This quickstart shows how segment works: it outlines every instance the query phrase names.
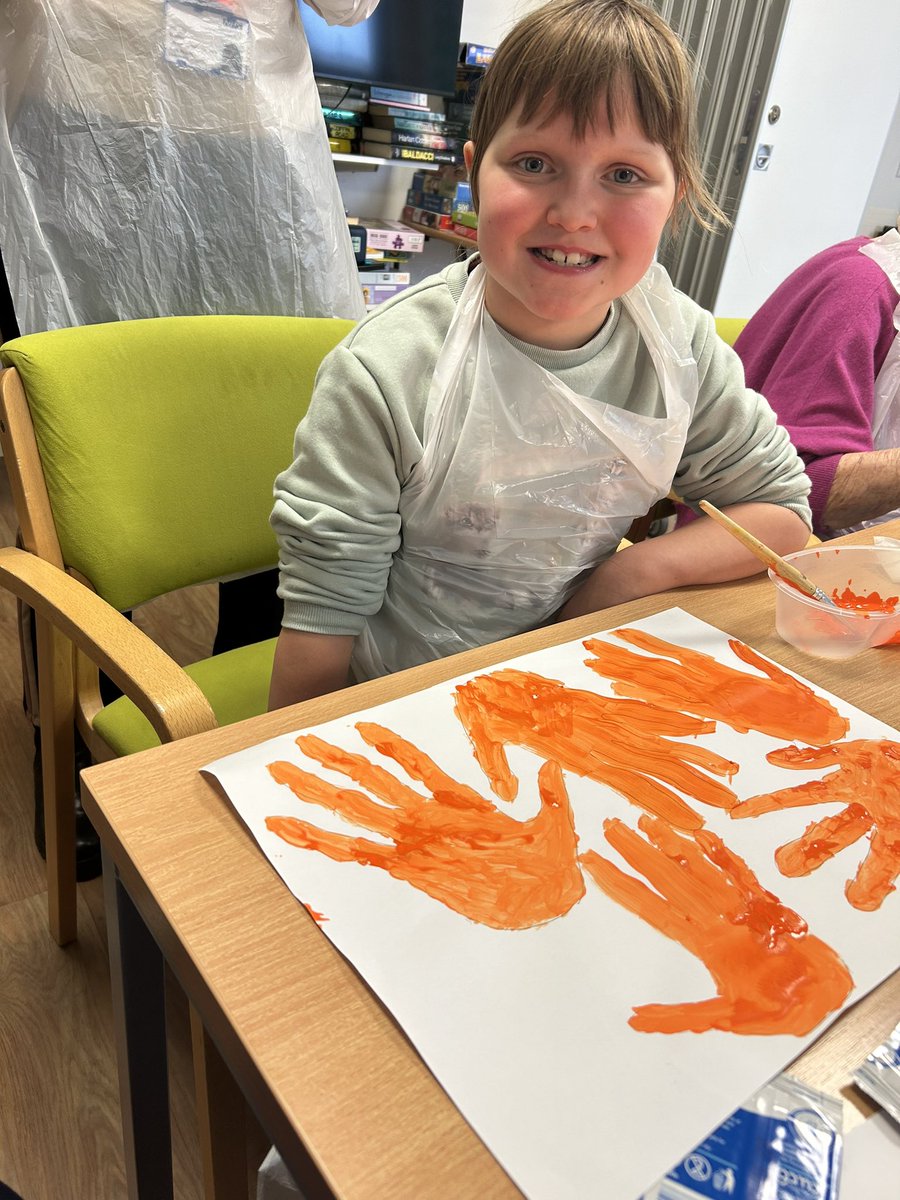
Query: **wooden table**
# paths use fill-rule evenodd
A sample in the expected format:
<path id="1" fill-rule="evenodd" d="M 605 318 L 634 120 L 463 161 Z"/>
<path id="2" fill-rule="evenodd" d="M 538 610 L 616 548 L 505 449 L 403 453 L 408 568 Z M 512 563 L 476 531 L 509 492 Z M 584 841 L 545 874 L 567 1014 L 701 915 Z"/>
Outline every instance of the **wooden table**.
<path id="1" fill-rule="evenodd" d="M 84 771 L 84 804 L 105 849 L 110 941 L 131 1196 L 171 1196 L 164 1134 L 160 1142 L 158 1105 L 165 1103 L 164 1057 L 160 1066 L 162 956 L 168 961 L 207 1031 L 209 1095 L 225 1109 L 232 1077 L 310 1199 L 334 1195 L 349 1200 L 501 1199 L 521 1195 L 436 1082 L 389 1014 L 287 890 L 215 784 L 199 773 L 200 766 L 276 735 L 326 721 L 536 649 L 621 625 L 675 605 L 739 637 L 770 657 L 893 726 L 900 726 L 899 649 L 873 650 L 841 664 L 810 658 L 783 643 L 774 631 L 774 591 L 764 576 L 738 583 L 666 593 L 528 634 L 202 735 Z M 852 1070 L 900 1019 L 900 970 L 840 1019 L 799 1058 L 794 1071 L 809 1082 L 845 1095 L 848 1126 L 868 1109 L 849 1085 Z M 236 1140 L 213 1113 L 211 1179 L 218 1195 L 239 1195 Z M 871 542 L 869 531 L 843 539 L 851 544 Z M 900 520 L 877 531 L 900 538 Z"/>

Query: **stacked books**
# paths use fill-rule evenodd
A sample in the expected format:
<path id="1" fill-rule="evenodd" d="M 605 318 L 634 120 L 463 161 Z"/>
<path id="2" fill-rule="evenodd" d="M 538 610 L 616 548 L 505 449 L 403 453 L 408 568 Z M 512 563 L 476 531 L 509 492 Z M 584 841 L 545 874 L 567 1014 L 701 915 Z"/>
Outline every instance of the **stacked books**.
<path id="1" fill-rule="evenodd" d="M 442 132 L 435 132 L 440 127 L 434 122 L 417 122 L 404 119 L 384 118 L 395 123 L 389 128 L 370 125 L 364 126 L 362 132 L 362 153 L 374 156 L 417 163 L 457 164 L 463 161 L 463 140 L 454 126 Z"/>
<path id="2" fill-rule="evenodd" d="M 315 82 L 323 112 L 341 110 L 365 113 L 368 106 L 369 91 L 365 85 L 361 85 L 320 79 L 316 78 Z"/>
<path id="3" fill-rule="evenodd" d="M 363 118 L 363 114 L 348 110 L 330 110 L 324 112 L 325 122 L 329 140 L 329 146 L 333 153 L 354 153 L 358 152 L 359 141 Z"/>
<path id="4" fill-rule="evenodd" d="M 358 153 L 362 126 L 366 117 L 368 102 L 368 90 L 365 86 L 317 79 L 316 85 L 332 153 Z"/>
<path id="5" fill-rule="evenodd" d="M 369 88 L 370 100 L 378 105 L 384 105 L 422 112 L 434 111 L 444 113 L 444 99 L 441 95 L 391 88 L 380 87 L 374 85 Z"/>
<path id="6" fill-rule="evenodd" d="M 417 163 L 455 164 L 462 162 L 462 149 L 466 127 L 460 123 L 448 121 L 439 97 L 428 97 L 430 108 L 414 108 L 370 99 L 367 118 L 362 130 L 362 152 L 367 155 Z"/>

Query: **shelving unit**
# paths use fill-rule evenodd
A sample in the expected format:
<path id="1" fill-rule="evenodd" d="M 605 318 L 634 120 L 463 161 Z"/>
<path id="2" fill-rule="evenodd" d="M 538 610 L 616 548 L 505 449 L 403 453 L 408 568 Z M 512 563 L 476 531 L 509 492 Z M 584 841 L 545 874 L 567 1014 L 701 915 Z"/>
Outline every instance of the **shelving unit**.
<path id="1" fill-rule="evenodd" d="M 429 237 L 444 241 L 473 250 L 477 249 L 477 241 L 453 233 L 443 229 L 435 228 L 403 219 L 403 224 L 414 230 L 422 233 Z"/>
<path id="2" fill-rule="evenodd" d="M 397 167 L 419 170 L 434 171 L 438 170 L 438 164 L 383 158 L 358 154 L 332 153 L 332 157 L 335 162 L 353 166 L 377 168 L 382 166 Z"/>

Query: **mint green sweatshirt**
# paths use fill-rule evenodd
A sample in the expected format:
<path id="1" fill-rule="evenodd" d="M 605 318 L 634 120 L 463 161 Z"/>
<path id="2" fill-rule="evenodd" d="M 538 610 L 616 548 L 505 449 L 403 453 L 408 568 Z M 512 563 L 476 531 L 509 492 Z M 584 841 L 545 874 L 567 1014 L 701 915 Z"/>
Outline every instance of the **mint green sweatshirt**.
<path id="1" fill-rule="evenodd" d="M 423 451 L 423 421 L 432 373 L 466 280 L 468 263 L 456 263 L 373 310 L 321 363 L 309 411 L 296 430 L 294 463 L 277 477 L 271 523 L 279 540 L 284 627 L 303 631 L 355 635 L 382 605 L 393 557 L 402 538 L 398 499 Z M 705 498 L 720 507 L 739 502 L 769 502 L 789 507 L 810 524 L 809 483 L 797 453 L 764 398 L 746 387 L 740 359 L 716 334 L 713 317 L 681 293 L 676 293 L 699 369 L 699 396 L 672 487 L 688 502 Z M 655 368 L 634 324 L 620 303 L 615 303 L 601 330 L 584 347 L 563 351 L 543 349 L 509 338 L 513 345 L 580 394 L 647 416 L 665 416 L 665 404 Z"/>

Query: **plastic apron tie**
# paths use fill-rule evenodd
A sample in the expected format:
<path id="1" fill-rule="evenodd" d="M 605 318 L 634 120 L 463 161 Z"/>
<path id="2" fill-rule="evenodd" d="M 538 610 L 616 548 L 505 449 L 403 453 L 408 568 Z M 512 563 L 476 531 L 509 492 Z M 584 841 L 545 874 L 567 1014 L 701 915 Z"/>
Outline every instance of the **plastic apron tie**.
<path id="1" fill-rule="evenodd" d="M 900 300 L 892 313 L 895 336 L 875 380 L 872 425 L 873 450 L 900 448 Z M 900 294 L 900 233 L 895 229 L 859 248 L 859 252 L 871 259 L 883 270 L 898 294 Z M 900 507 L 873 520 L 869 520 L 834 533 L 847 533 L 876 525 L 900 517 Z"/>
<path id="2" fill-rule="evenodd" d="M 353 667 L 357 678 L 371 678 L 515 634 L 546 622 L 577 588 L 586 573 L 614 551 L 632 521 L 668 493 L 682 454 L 698 391 L 698 373 L 668 275 L 655 263 L 637 286 L 621 299 L 651 355 L 665 402 L 665 417 L 648 417 L 578 394 L 509 343 L 484 307 L 485 271 L 480 264 L 469 275 L 434 371 L 424 420 L 424 452 L 400 498 L 402 544 L 394 558 L 382 610 L 368 621 L 354 648 Z"/>

